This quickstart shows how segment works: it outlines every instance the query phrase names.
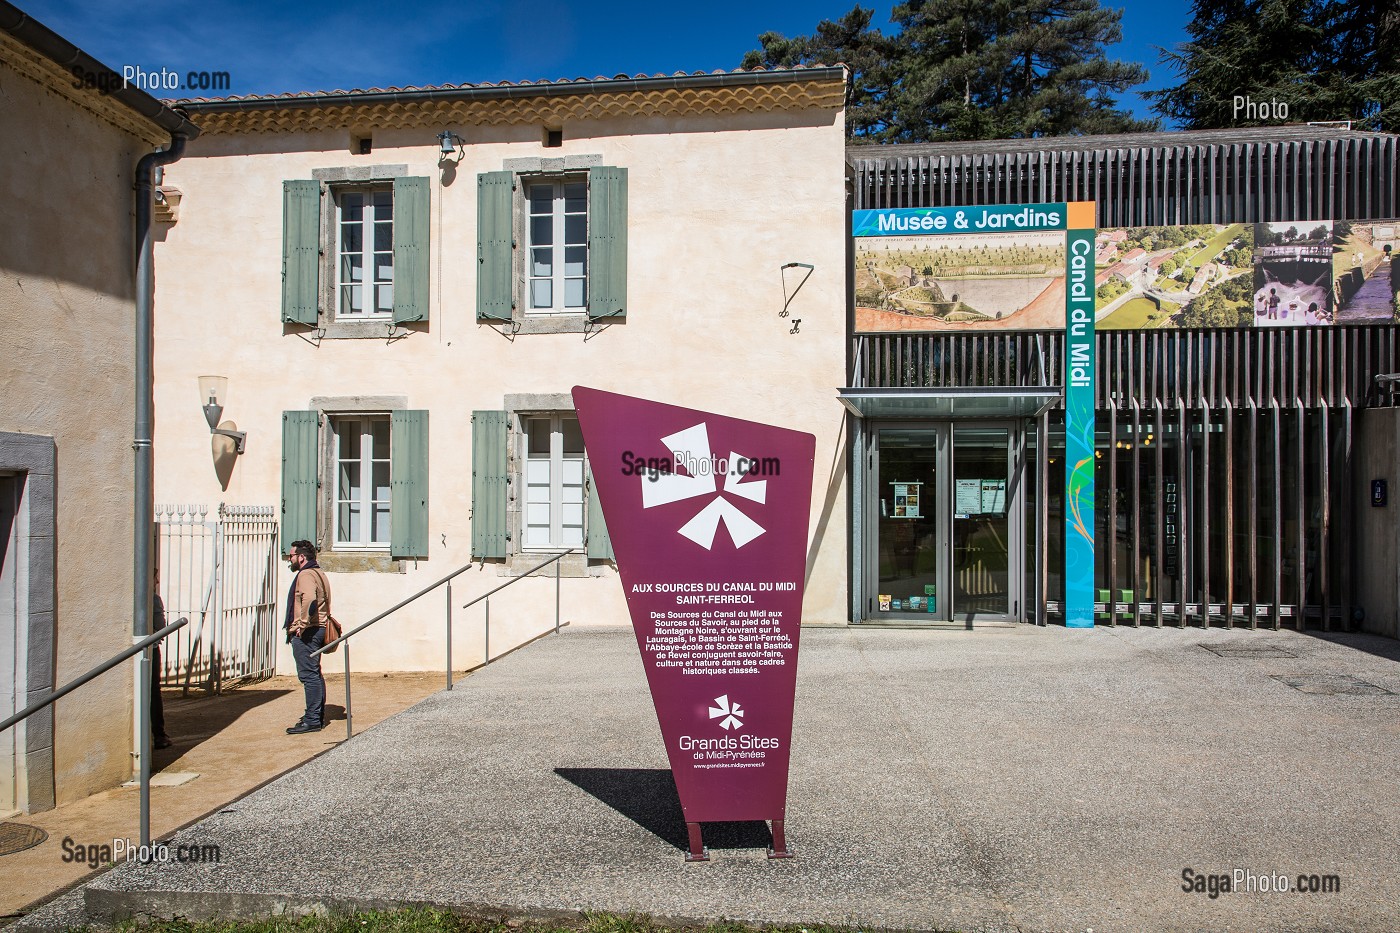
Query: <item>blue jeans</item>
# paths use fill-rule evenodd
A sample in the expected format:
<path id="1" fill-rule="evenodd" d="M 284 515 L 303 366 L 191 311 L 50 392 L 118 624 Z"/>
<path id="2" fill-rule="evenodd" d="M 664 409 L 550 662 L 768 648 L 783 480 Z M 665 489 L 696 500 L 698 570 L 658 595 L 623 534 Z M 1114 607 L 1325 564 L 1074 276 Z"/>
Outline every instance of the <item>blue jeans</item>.
<path id="1" fill-rule="evenodd" d="M 324 645 L 324 626 L 306 630 L 301 636 L 291 636 L 291 643 L 299 680 L 304 687 L 306 709 L 302 721 L 312 726 L 322 726 L 324 721 L 325 682 L 321 672 L 321 656 L 312 654 Z"/>

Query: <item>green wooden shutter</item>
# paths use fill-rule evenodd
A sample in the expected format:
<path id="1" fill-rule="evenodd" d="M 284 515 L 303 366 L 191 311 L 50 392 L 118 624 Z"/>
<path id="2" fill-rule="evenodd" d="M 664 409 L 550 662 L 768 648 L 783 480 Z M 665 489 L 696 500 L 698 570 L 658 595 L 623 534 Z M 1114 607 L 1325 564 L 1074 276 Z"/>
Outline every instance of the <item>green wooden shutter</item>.
<path id="1" fill-rule="evenodd" d="M 429 274 L 430 180 L 425 177 L 401 177 L 394 180 L 393 235 L 394 257 L 394 294 L 393 321 L 397 323 L 428 320 L 429 300 Z"/>
<path id="2" fill-rule="evenodd" d="M 588 313 L 590 318 L 625 319 L 627 304 L 627 168 L 595 167 L 589 171 L 589 254 Z"/>
<path id="3" fill-rule="evenodd" d="M 396 557 L 428 557 L 428 478 L 429 456 L 428 411 L 424 410 L 393 411 L 391 427 L 391 529 L 390 554 Z"/>
<path id="4" fill-rule="evenodd" d="M 318 494 L 318 411 L 283 411 L 281 539 L 283 555 L 287 552 L 291 542 L 300 539 L 316 542 L 316 509 Z"/>
<path id="5" fill-rule="evenodd" d="M 284 219 L 282 311 L 282 322 L 315 326 L 318 322 L 320 247 L 320 182 L 313 180 L 285 180 L 284 185 Z"/>
<path id="6" fill-rule="evenodd" d="M 478 174 L 478 235 L 477 316 L 479 321 L 509 321 L 513 318 L 514 300 L 514 178 L 513 172 L 504 171 Z"/>
<path id="7" fill-rule="evenodd" d="M 586 553 L 588 558 L 595 559 L 614 560 L 614 554 L 604 519 L 603 512 L 590 466 L 590 470 L 587 499 Z"/>
<path id="8" fill-rule="evenodd" d="M 472 413 L 472 557 L 477 558 L 503 558 L 507 556 L 507 505 L 508 491 L 507 434 L 508 416 L 505 411 L 478 410 Z"/>

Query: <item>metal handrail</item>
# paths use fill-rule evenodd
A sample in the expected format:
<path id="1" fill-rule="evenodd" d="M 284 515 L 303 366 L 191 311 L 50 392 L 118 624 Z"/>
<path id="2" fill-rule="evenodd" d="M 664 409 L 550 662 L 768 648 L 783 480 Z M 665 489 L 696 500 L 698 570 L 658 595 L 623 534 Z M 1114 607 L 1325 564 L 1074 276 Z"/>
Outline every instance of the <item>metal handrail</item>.
<path id="1" fill-rule="evenodd" d="M 558 554 L 544 562 L 465 604 L 461 608 L 468 608 L 485 599 L 497 592 L 522 580 L 539 570 L 561 559 L 571 553 L 575 553 L 577 549 L 569 549 Z"/>
<path id="2" fill-rule="evenodd" d="M 137 726 L 140 748 L 139 763 L 139 834 L 142 853 L 150 853 L 150 777 L 152 746 L 150 730 L 151 659 L 148 648 L 189 623 L 188 617 L 183 617 L 142 639 L 96 667 L 0 723 L 1 733 L 137 654 L 142 654 L 141 670 L 136 688 L 139 710 Z"/>
<path id="3" fill-rule="evenodd" d="M 330 649 L 400 609 L 424 595 L 458 576 L 471 568 L 473 564 L 469 563 L 433 583 L 381 613 L 347 632 L 343 632 L 340 637 L 324 645 L 312 654 L 318 655 Z"/>
<path id="4" fill-rule="evenodd" d="M 69 693 L 151 646 L 188 623 L 188 617 L 183 617 L 138 642 L 40 700 L 34 703 L 0 723 L 0 733 L 43 709 Z"/>
<path id="5" fill-rule="evenodd" d="M 350 630 L 313 652 L 312 656 L 318 656 L 344 642 L 345 704 L 347 740 L 353 736 L 353 723 L 350 666 L 350 649 L 348 639 L 442 585 L 446 585 L 445 647 L 446 659 L 446 689 L 452 690 L 452 580 L 474 566 L 469 563 L 422 589 L 372 618 Z M 578 550 L 569 549 L 559 553 L 528 571 L 466 604 L 463 609 L 486 599 L 491 595 Z M 556 635 L 560 628 L 560 575 L 556 565 L 556 608 L 555 629 Z M 489 600 L 486 607 L 485 661 L 490 663 L 489 642 Z"/>

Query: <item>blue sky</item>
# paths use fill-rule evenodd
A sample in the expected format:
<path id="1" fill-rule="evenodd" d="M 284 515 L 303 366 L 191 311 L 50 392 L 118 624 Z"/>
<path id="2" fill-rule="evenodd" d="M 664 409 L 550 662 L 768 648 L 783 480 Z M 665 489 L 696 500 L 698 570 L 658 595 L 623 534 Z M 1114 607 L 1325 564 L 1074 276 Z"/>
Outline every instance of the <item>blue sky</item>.
<path id="1" fill-rule="evenodd" d="M 811 32 L 818 20 L 842 16 L 855 0 L 726 0 L 678 4 L 617 0 L 571 3 L 558 0 L 482 0 L 389 4 L 367 0 L 313 0 L 309 2 L 153 0 L 139 4 L 66 0 L 19 0 L 21 7 L 61 35 L 116 70 L 130 64 L 148 71 L 228 71 L 234 94 L 533 79 L 551 79 L 735 68 L 761 32 L 772 30 L 789 35 Z M 1153 72 L 1149 88 L 1172 83 L 1170 71 L 1157 64 L 1155 46 L 1184 41 L 1189 0 L 1125 2 L 1124 42 L 1109 49 L 1114 57 L 1142 62 Z M 892 3 L 877 2 L 874 22 L 886 29 Z M 1140 114 L 1147 115 L 1141 101 L 1131 94 L 1123 103 Z M 200 95 L 195 91 L 156 94 L 163 97 Z"/>

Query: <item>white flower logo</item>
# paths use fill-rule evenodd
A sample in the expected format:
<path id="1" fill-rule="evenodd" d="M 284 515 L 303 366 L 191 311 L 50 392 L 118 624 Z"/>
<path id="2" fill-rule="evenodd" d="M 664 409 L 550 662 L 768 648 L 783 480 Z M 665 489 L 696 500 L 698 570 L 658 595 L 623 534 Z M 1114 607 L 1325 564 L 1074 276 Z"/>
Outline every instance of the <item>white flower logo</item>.
<path id="1" fill-rule="evenodd" d="M 671 450 L 677 463 L 709 465 L 708 469 L 690 470 L 691 476 L 665 472 L 654 479 L 641 478 L 644 509 L 705 495 L 716 496 L 706 506 L 679 530 L 680 534 L 708 550 L 712 549 L 719 524 L 723 521 L 736 548 L 741 548 L 766 531 L 727 499 L 725 495 L 737 496 L 761 504 L 765 503 L 767 482 L 763 480 L 742 482 L 741 463 L 752 463 L 750 459 L 731 451 L 728 457 L 722 494 L 717 488 L 713 458 L 706 423 L 702 423 L 662 438 L 662 442 Z"/>
<path id="2" fill-rule="evenodd" d="M 719 724 L 725 730 L 742 728 L 743 724 L 741 718 L 745 713 L 737 702 L 730 704 L 728 694 L 715 698 L 715 706 L 709 708 L 709 719 L 724 717 Z"/>

